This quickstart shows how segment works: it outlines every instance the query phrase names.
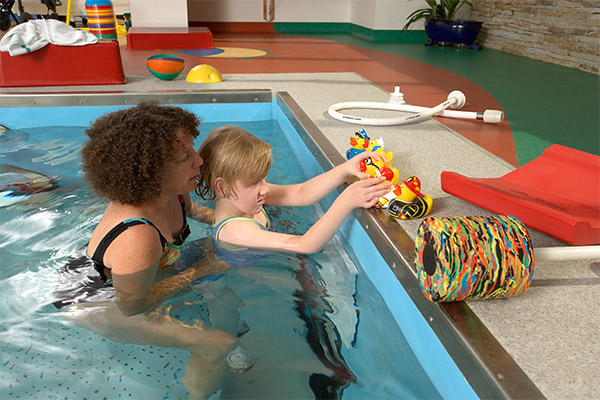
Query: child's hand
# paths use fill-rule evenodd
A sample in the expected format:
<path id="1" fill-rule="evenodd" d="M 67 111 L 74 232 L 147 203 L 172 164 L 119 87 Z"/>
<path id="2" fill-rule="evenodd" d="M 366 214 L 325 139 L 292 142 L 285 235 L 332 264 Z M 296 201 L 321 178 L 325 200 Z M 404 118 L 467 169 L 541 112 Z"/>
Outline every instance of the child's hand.
<path id="1" fill-rule="evenodd" d="M 391 182 L 387 181 L 384 177 L 377 177 L 354 182 L 343 191 L 341 195 L 344 197 L 344 201 L 346 201 L 354 208 L 362 207 L 363 208 L 369 208 L 377 204 L 379 198 L 386 194 L 390 191 Z"/>
<path id="2" fill-rule="evenodd" d="M 369 174 L 361 170 L 361 164 L 365 160 L 370 157 L 376 160 L 383 160 L 385 164 L 389 164 L 389 160 L 384 156 L 378 153 L 366 151 L 356 155 L 349 160 L 343 164 L 346 169 L 347 176 L 354 176 L 360 179 L 365 179 L 370 178 Z"/>

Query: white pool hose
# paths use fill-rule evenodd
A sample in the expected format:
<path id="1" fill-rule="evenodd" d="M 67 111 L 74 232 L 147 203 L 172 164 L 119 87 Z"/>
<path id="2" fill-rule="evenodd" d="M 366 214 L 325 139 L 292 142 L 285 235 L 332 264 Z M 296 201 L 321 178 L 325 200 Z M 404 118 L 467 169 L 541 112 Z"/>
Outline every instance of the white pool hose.
<path id="1" fill-rule="evenodd" d="M 534 249 L 536 261 L 557 261 L 570 260 L 593 259 L 600 259 L 600 245 L 592 245 L 590 246 L 572 246 L 558 247 L 538 248 Z"/>
<path id="2" fill-rule="evenodd" d="M 411 124 L 420 122 L 433 116 L 433 115 L 445 117 L 468 119 L 478 119 L 482 120 L 486 123 L 499 123 L 503 121 L 504 115 L 503 111 L 493 110 L 485 110 L 483 113 L 477 112 L 446 110 L 449 106 L 454 109 L 458 109 L 465 105 L 466 99 L 465 95 L 461 92 L 457 90 L 450 93 L 447 100 L 440 104 L 432 108 L 408 105 L 404 101 L 403 94 L 399 92 L 399 87 L 395 86 L 395 91 L 390 93 L 390 99 L 388 103 L 380 102 L 345 102 L 332 105 L 328 110 L 329 115 L 336 119 L 341 121 L 360 125 L 377 126 L 385 126 Z M 375 109 L 410 112 L 414 114 L 408 116 L 392 118 L 367 118 L 343 114 L 338 111 L 345 109 Z"/>

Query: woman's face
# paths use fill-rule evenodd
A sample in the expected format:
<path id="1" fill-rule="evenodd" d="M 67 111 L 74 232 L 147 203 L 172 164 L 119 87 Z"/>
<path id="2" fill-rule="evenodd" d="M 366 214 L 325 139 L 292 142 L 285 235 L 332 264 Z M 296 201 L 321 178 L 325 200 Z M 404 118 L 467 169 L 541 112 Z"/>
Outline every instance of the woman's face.
<path id="1" fill-rule="evenodd" d="M 177 130 L 177 136 L 182 146 L 176 146 L 172 163 L 169 164 L 166 168 L 164 182 L 164 187 L 172 191 L 177 194 L 194 191 L 196 187 L 196 182 L 200 167 L 204 162 L 193 147 L 193 138 L 186 134 L 182 130 Z"/>

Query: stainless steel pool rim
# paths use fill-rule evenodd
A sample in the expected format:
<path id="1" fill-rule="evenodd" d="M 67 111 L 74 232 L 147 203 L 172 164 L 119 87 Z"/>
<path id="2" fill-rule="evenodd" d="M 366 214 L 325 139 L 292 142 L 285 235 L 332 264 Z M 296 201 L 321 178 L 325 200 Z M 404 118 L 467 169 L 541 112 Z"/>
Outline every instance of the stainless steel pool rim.
<path id="1" fill-rule="evenodd" d="M 216 104 L 233 103 L 266 103 L 272 101 L 272 90 L 256 89 L 258 90 L 225 90 L 163 91 L 139 92 L 114 91 L 80 92 L 62 92 L 58 93 L 44 92 L 29 92 L 25 93 L 19 92 L 0 91 L 0 107 L 41 107 L 64 106 L 126 106 L 138 104 L 142 101 L 152 98 L 163 104 L 207 104 L 212 103 Z"/>
<path id="2" fill-rule="evenodd" d="M 420 291 L 413 262 L 414 252 L 414 242 L 396 222 L 380 209 L 364 210 L 355 210 L 354 215 L 365 230 L 390 268 L 473 389 L 480 398 L 523 398 L 532 399 L 545 398 L 541 392 L 472 311 L 465 302 L 443 303 L 433 303 L 426 299 Z M 256 103 L 268 103 L 275 97 L 279 106 L 322 168 L 327 169 L 346 161 L 288 93 L 262 90 L 212 90 L 135 92 L 117 91 L 42 93 L 0 92 L 0 107 L 26 107 L 132 105 L 151 98 L 163 104 Z"/>

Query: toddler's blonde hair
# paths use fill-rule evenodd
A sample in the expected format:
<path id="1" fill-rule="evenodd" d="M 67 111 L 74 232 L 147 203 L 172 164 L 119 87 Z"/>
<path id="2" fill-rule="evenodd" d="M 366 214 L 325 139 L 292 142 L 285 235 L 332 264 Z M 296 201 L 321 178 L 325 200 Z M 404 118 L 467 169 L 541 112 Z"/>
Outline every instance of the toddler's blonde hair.
<path id="1" fill-rule="evenodd" d="M 222 188 L 224 192 L 219 194 L 224 196 L 236 194 L 235 186 L 238 181 L 247 186 L 264 179 L 269 171 L 271 164 L 271 154 L 272 146 L 243 129 L 236 126 L 228 125 L 213 130 L 203 142 L 198 151 L 204 162 L 201 166 L 196 193 L 204 199 L 210 200 L 216 198 L 215 180 L 220 176 L 224 182 Z"/>

